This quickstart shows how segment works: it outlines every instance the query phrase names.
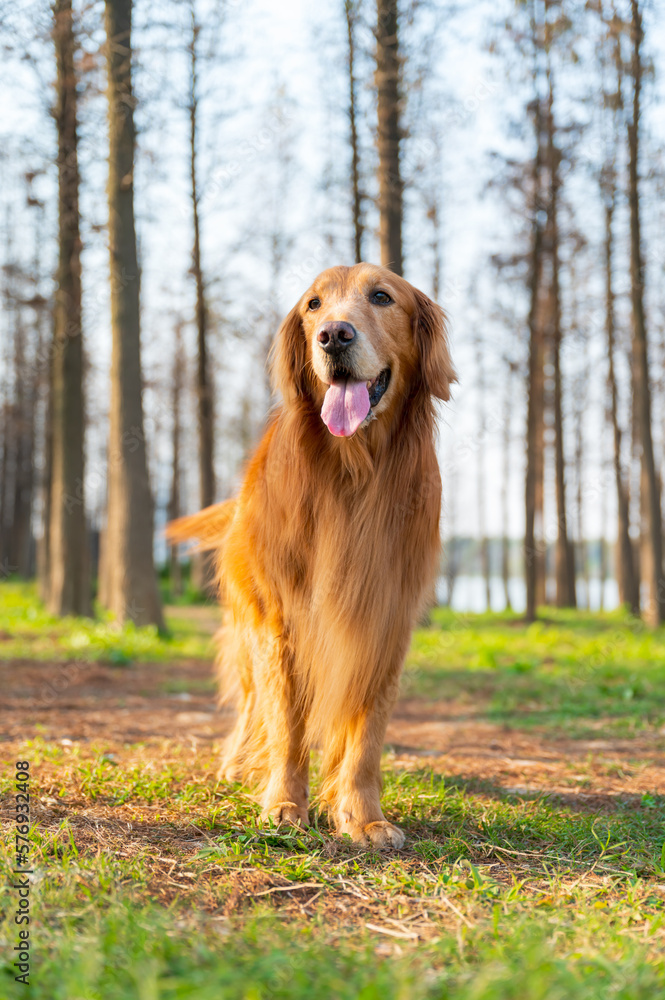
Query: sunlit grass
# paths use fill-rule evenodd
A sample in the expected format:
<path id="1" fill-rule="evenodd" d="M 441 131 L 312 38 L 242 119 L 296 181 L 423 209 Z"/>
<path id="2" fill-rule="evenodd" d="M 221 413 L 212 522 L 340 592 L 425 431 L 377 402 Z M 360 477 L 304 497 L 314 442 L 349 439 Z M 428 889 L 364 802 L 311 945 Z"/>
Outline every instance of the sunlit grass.
<path id="1" fill-rule="evenodd" d="M 627 736 L 642 730 L 659 730 L 665 723 L 665 628 L 650 632 L 641 622 L 620 611 L 600 615 L 547 609 L 547 618 L 525 628 L 514 614 L 460 616 L 444 609 L 433 611 L 431 627 L 415 632 L 403 681 L 404 693 L 431 698 L 461 698 L 480 716 L 516 726 L 543 726 L 578 735 L 587 735 L 601 719 L 604 732 Z"/>
<path id="2" fill-rule="evenodd" d="M 605 796 L 596 809 L 560 792 L 612 764 L 561 763 L 556 792 L 505 787 L 491 778 L 442 773 L 389 752 L 384 759 L 384 811 L 408 834 L 405 852 L 380 854 L 336 839 L 315 801 L 309 830 L 267 828 L 259 822 L 259 807 L 246 788 L 217 783 L 214 747 L 157 739 L 129 745 L 111 741 L 58 743 L 30 737 L 15 750 L 31 761 L 33 953 L 30 991 L 14 983 L 10 958 L 16 931 L 12 918 L 12 826 L 5 822 L 0 897 L 0 998 L 24 995 L 43 1000 L 254 1000 L 258 998 L 368 1000 L 649 1000 L 665 994 L 665 797 L 646 785 L 639 794 Z M 655 747 L 665 720 L 665 630 L 652 633 L 620 612 L 604 615 L 548 611 L 546 619 L 526 629 L 514 615 L 464 616 L 437 609 L 430 625 L 415 632 L 403 684 L 405 695 L 456 704 L 468 717 L 498 723 L 507 731 L 538 727 L 551 738 L 593 733 L 626 739 L 647 734 Z M 153 629 L 115 628 L 109 620 L 56 619 L 44 612 L 31 585 L 0 583 L 0 656 L 63 660 L 71 657 L 114 662 L 211 658 L 210 638 L 193 612 L 181 608 L 164 637 Z M 1 800 L 11 802 L 12 770 L 0 771 Z M 317 789 L 316 760 L 311 783 Z"/>
<path id="3" fill-rule="evenodd" d="M 161 635 L 155 626 L 137 627 L 131 622 L 119 627 L 109 614 L 97 607 L 97 618 L 59 618 L 50 614 L 37 598 L 34 584 L 13 582 L 0 582 L 0 659 L 20 658 L 62 660 L 73 658 L 88 661 L 100 660 L 121 666 L 134 661 L 158 661 L 189 658 L 210 658 L 212 654 L 210 637 L 197 622 L 195 608 L 190 619 L 185 608 L 178 615 L 166 616 L 167 632 Z"/>
<path id="4" fill-rule="evenodd" d="M 279 997 L 486 1000 L 617 997 L 638 1000 L 660 996 L 665 989 L 664 853 L 665 801 L 657 795 L 644 805 L 596 817 L 550 801 L 467 789 L 426 769 L 402 772 L 385 762 L 386 813 L 408 831 L 407 851 L 380 855 L 334 839 L 323 815 L 307 830 L 265 828 L 258 823 L 258 805 L 241 789 L 215 782 L 209 758 L 193 763 L 190 752 L 169 745 L 162 756 L 144 744 L 126 747 L 110 760 L 103 747 L 53 747 L 37 739 L 24 748 L 33 763 L 33 799 L 52 806 L 54 794 L 66 804 L 59 816 L 41 820 L 32 831 L 34 949 L 31 996 L 53 1000 L 100 997 L 104 1000 Z M 10 880 L 4 881 L 0 930 L 5 964 L 0 977 L 0 995 L 14 996 L 10 964 L 5 959 L 13 938 Z M 11 864 L 11 838 L 6 830 L 5 867 Z"/>

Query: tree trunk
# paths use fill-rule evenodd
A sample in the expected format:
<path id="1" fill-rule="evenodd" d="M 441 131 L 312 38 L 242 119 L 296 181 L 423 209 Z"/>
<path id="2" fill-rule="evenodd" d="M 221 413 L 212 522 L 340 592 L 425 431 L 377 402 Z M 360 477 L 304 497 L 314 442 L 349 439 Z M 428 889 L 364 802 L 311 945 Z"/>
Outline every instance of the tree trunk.
<path id="1" fill-rule="evenodd" d="M 641 12 L 637 0 L 631 0 L 633 48 L 631 70 L 633 82 L 633 107 L 632 120 L 628 125 L 630 237 L 632 322 L 634 391 L 637 407 L 638 436 L 640 447 L 643 522 L 641 546 L 641 563 L 643 578 L 647 582 L 648 596 L 644 617 L 648 624 L 655 626 L 661 623 L 665 616 L 665 584 L 662 567 L 662 527 L 659 484 L 655 465 L 651 421 L 651 396 L 648 357 L 648 343 L 644 310 L 644 267 L 642 258 L 639 183 L 639 126 L 642 71 L 641 46 L 643 34 Z"/>
<path id="2" fill-rule="evenodd" d="M 502 474 L 501 497 L 502 519 L 501 568 L 504 591 L 505 610 L 510 611 L 512 607 L 509 588 L 510 562 L 509 511 L 510 444 L 511 440 L 511 416 L 513 405 L 512 391 L 513 373 L 513 365 L 509 360 L 506 364 L 506 382 L 504 400 L 502 446 Z"/>
<path id="3" fill-rule="evenodd" d="M 180 486 L 181 466 L 180 462 L 181 440 L 181 401 L 185 363 L 185 358 L 182 345 L 182 324 L 178 323 L 176 327 L 175 347 L 172 377 L 172 390 L 171 403 L 173 415 L 172 436 L 172 473 L 171 490 L 168 508 L 168 514 L 169 520 L 173 520 L 180 516 L 181 511 L 180 500 Z M 179 546 L 175 544 L 171 546 L 170 561 L 171 593 L 175 596 L 180 596 L 182 592 L 182 573 L 179 555 Z"/>
<path id="4" fill-rule="evenodd" d="M 562 336 L 559 273 L 558 199 L 560 183 L 559 173 L 560 153 L 555 143 L 554 98 L 552 77 L 549 73 L 549 93 L 547 118 L 548 138 L 548 158 L 550 189 L 549 217 L 551 270 L 552 342 L 552 357 L 554 372 L 554 397 L 555 469 L 557 520 L 557 533 L 555 570 L 556 582 L 556 603 L 558 607 L 576 607 L 574 562 L 567 527 L 565 458 L 564 453 L 562 401 L 562 384 L 560 360 Z"/>
<path id="5" fill-rule="evenodd" d="M 26 334 L 21 306 L 16 309 L 16 319 L 14 343 L 14 413 L 15 463 L 12 528 L 9 557 L 10 563 L 16 567 L 19 577 L 28 578 L 31 574 L 32 534 L 31 528 L 33 491 L 34 401 L 32 397 L 35 387 L 36 375 L 30 378 L 26 362 Z"/>
<path id="6" fill-rule="evenodd" d="M 215 500 L 214 449 L 214 423 L 213 390 L 210 373 L 207 336 L 208 318 L 204 279 L 201 258 L 199 202 L 197 168 L 198 118 L 198 52 L 197 45 L 200 28 L 196 20 L 194 4 L 190 5 L 191 31 L 189 50 L 190 64 L 189 91 L 190 145 L 190 194 L 192 206 L 193 233 L 192 268 L 196 286 L 197 370 L 196 378 L 198 413 L 199 451 L 199 499 L 202 508 L 212 505 Z M 199 590 L 205 590 L 212 583 L 214 574 L 211 560 L 207 554 L 196 553 L 192 561 L 192 571 L 193 581 Z"/>
<path id="7" fill-rule="evenodd" d="M 576 415 L 575 463 L 577 494 L 576 500 L 577 514 L 577 530 L 576 561 L 575 570 L 583 577 L 585 584 L 584 608 L 590 609 L 588 558 L 588 547 L 584 538 L 583 499 L 584 495 L 583 486 L 584 450 L 583 421 L 584 408 L 580 407 Z"/>
<path id="8" fill-rule="evenodd" d="M 7 487 L 9 467 L 10 425 L 9 401 L 6 394 L 6 387 L 2 384 L 3 393 L 1 415 L 2 421 L 0 427 L 0 446 L 1 450 L 0 461 L 0 581 L 13 572 L 14 568 L 9 561 L 9 533 L 8 491 Z"/>
<path id="9" fill-rule="evenodd" d="M 50 598 L 50 555 L 51 551 L 50 540 L 51 518 L 52 461 L 53 439 L 53 419 L 52 415 L 53 397 L 53 364 L 52 357 L 49 357 L 47 369 L 47 389 L 44 434 L 44 465 L 42 475 L 42 486 L 41 490 L 43 507 L 42 534 L 37 551 L 37 570 L 39 593 L 43 602 L 48 605 Z"/>
<path id="10" fill-rule="evenodd" d="M 108 183 L 112 345 L 110 419 L 108 467 L 108 520 L 105 541 L 106 580 L 105 595 L 107 605 L 121 623 L 130 619 L 138 625 L 154 624 L 163 629 L 163 619 L 153 560 L 153 504 L 148 477 L 143 419 L 140 349 L 139 276 L 137 259 L 133 199 L 135 129 L 133 119 L 134 101 L 131 82 L 131 0 L 105 0 L 109 115 L 109 179 Z"/>
<path id="11" fill-rule="evenodd" d="M 79 214 L 79 187 L 76 78 L 74 64 L 75 42 L 73 28 L 71 0 L 55 0 L 53 33 L 57 64 L 57 91 L 56 118 L 58 138 L 59 200 L 59 259 L 54 316 L 54 337 L 51 364 L 50 398 L 51 442 L 50 526 L 48 533 L 48 607 L 53 614 L 90 614 L 91 599 L 84 499 L 84 445 L 85 423 L 83 383 L 83 350 L 81 320 L 81 284 Z"/>
<path id="12" fill-rule="evenodd" d="M 614 177 L 612 179 L 612 189 L 606 193 L 605 216 L 605 295 L 608 362 L 608 378 L 610 397 L 610 410 L 614 444 L 613 461 L 618 505 L 617 576 L 621 604 L 629 606 L 632 613 L 639 614 L 639 600 L 638 583 L 635 572 L 630 531 L 629 497 L 622 466 L 622 432 L 618 417 L 618 392 L 614 361 L 615 317 L 613 279 L 613 221 L 615 202 Z"/>
<path id="13" fill-rule="evenodd" d="M 400 170 L 400 103 L 399 84 L 400 72 L 398 42 L 398 9 L 397 0 L 377 0 L 376 65 L 376 77 L 378 112 L 378 126 L 380 245 L 381 263 L 401 276 L 403 272 L 402 247 L 403 188 Z"/>
<path id="14" fill-rule="evenodd" d="M 535 400 L 533 412 L 535 423 L 535 439 L 536 443 L 535 458 L 535 544 L 534 555 L 536 579 L 536 606 L 542 606 L 548 602 L 547 587 L 549 571 L 548 544 L 545 534 L 545 384 L 544 368 L 546 357 L 546 349 L 543 310 L 543 303 L 541 300 L 537 313 L 537 347 L 538 355 L 535 376 Z M 546 293 L 543 280 L 544 236 L 543 232 L 540 252 L 541 256 L 540 270 L 541 274 L 539 298 Z"/>
<path id="15" fill-rule="evenodd" d="M 536 149 L 533 162 L 532 177 L 534 203 L 532 207 L 532 241 L 529 282 L 530 303 L 528 320 L 529 342 L 527 385 L 528 394 L 526 440 L 525 507 L 525 540 L 524 545 L 526 597 L 526 620 L 532 622 L 536 617 L 538 594 L 538 568 L 539 554 L 536 544 L 536 513 L 538 502 L 539 469 L 542 465 L 542 442 L 538 443 L 542 426 L 542 381 L 543 363 L 542 340 L 538 317 L 538 306 L 541 283 L 542 261 L 542 226 L 539 218 L 540 210 L 541 138 L 541 113 L 540 102 L 536 101 L 534 112 L 534 122 L 536 138 Z"/>
<path id="16" fill-rule="evenodd" d="M 482 345 L 479 338 L 476 344 L 476 375 L 478 394 L 478 408 L 479 422 L 477 448 L 477 455 L 478 465 L 477 469 L 479 549 L 481 569 L 485 587 L 485 596 L 486 610 L 491 611 L 491 588 L 489 554 L 489 544 L 487 535 L 486 516 L 486 492 L 485 459 L 486 431 L 485 398 L 486 392 Z"/>
<path id="17" fill-rule="evenodd" d="M 344 0 L 344 8 L 347 32 L 348 111 L 349 119 L 351 155 L 351 178 L 352 210 L 354 238 L 354 251 L 355 263 L 363 261 L 362 250 L 363 227 L 362 198 L 360 179 L 360 161 L 357 125 L 357 99 L 356 94 L 357 88 L 355 72 L 355 31 L 358 13 L 358 0 Z"/>
<path id="18" fill-rule="evenodd" d="M 197 385 L 199 440 L 199 469 L 200 501 L 202 509 L 215 502 L 213 415 L 213 396 L 209 369 L 207 335 L 207 311 L 204 280 L 201 259 L 199 205 L 197 171 L 198 61 L 197 43 L 199 31 L 193 6 L 191 12 L 189 116 L 190 120 L 190 190 L 194 236 L 192 255 L 192 264 L 196 287 L 197 369 Z"/>

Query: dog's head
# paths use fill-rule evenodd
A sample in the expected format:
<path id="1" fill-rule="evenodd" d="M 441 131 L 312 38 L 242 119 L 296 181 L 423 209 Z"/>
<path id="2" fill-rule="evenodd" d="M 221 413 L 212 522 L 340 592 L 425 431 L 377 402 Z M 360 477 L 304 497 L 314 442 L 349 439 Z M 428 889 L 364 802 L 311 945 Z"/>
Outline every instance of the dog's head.
<path id="1" fill-rule="evenodd" d="M 404 400 L 417 392 L 448 400 L 450 383 L 456 379 L 448 351 L 444 311 L 420 291 L 384 267 L 363 263 L 350 267 L 337 266 L 321 273 L 287 316 L 279 330 L 273 350 L 273 378 L 287 405 L 295 399 L 307 399 L 319 409 L 331 434 L 347 438 L 376 418 L 388 422 Z"/>

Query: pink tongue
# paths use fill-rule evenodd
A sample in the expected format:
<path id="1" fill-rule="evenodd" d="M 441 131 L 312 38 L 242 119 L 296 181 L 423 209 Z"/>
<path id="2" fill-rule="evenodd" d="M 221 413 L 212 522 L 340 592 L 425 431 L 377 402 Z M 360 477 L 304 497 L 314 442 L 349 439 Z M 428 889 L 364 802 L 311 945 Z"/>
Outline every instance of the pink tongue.
<path id="1" fill-rule="evenodd" d="M 343 380 L 332 383 L 326 393 L 321 412 L 321 417 L 333 435 L 344 437 L 353 435 L 370 411 L 370 402 L 366 383 L 362 381 Z"/>

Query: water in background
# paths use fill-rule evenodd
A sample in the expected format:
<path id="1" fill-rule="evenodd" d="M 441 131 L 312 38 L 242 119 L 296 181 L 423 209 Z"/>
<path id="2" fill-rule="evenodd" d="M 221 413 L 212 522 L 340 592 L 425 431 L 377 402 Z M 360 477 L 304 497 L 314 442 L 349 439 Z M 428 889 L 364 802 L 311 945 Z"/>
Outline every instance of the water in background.
<path id="1" fill-rule="evenodd" d="M 476 575 L 460 575 L 456 579 L 453 591 L 452 609 L 462 612 L 483 612 L 487 610 L 485 581 L 483 577 Z M 589 582 L 589 604 L 586 591 L 586 580 L 577 578 L 577 596 L 579 607 L 600 610 L 601 580 L 593 577 Z M 526 605 L 526 591 L 524 580 L 519 577 L 511 577 L 509 581 L 509 590 L 513 611 L 524 612 Z M 505 593 L 502 579 L 498 576 L 491 576 L 490 583 L 491 610 L 498 611 L 505 609 Z M 605 610 L 613 610 L 619 606 L 618 583 L 612 578 L 605 579 L 603 593 Z M 439 577 L 436 589 L 437 600 L 442 604 L 447 603 L 447 585 L 444 577 Z"/>

